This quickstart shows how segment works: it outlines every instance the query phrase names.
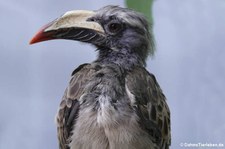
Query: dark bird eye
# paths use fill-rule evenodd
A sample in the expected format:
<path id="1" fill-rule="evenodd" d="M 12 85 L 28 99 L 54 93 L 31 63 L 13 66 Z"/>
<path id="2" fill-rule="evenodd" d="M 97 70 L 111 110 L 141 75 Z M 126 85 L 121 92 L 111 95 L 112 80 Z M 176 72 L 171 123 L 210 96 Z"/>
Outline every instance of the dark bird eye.
<path id="1" fill-rule="evenodd" d="M 122 28 L 122 24 L 118 23 L 110 23 L 108 26 L 108 30 L 112 33 L 114 34 L 119 32 Z"/>

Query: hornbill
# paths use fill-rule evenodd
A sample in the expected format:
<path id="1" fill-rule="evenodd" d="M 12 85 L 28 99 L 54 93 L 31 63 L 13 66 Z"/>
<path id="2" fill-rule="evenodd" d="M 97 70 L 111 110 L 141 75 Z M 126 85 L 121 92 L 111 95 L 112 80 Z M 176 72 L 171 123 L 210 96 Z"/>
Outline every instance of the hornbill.
<path id="1" fill-rule="evenodd" d="M 64 94 L 56 117 L 58 134 L 59 146 L 60 149 L 168 149 L 171 141 L 170 126 L 170 112 L 164 95 L 153 74 L 150 73 L 145 69 L 147 56 L 153 54 L 153 38 L 147 21 L 143 15 L 130 9 L 117 6 L 106 6 L 98 10 L 94 11 L 77 10 L 67 12 L 57 19 L 43 27 L 33 38 L 30 42 L 30 44 L 53 39 L 67 39 L 90 43 L 96 46 L 98 53 L 97 60 L 91 63 L 81 65 L 73 71 L 69 85 L 66 89 Z"/>

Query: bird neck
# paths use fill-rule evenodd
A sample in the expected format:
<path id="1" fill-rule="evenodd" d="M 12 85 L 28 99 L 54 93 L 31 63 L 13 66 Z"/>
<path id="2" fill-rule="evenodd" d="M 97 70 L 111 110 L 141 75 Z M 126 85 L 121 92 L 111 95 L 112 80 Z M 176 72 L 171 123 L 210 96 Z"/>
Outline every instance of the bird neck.
<path id="1" fill-rule="evenodd" d="M 110 64 L 110 63 L 118 65 L 118 66 L 127 70 L 131 70 L 134 66 L 138 66 L 145 67 L 145 61 L 141 59 L 138 55 L 130 50 L 125 49 L 121 49 L 117 51 L 118 50 L 106 49 L 97 49 L 99 50 L 99 54 L 97 60 L 95 61 L 101 63 L 106 64 Z"/>

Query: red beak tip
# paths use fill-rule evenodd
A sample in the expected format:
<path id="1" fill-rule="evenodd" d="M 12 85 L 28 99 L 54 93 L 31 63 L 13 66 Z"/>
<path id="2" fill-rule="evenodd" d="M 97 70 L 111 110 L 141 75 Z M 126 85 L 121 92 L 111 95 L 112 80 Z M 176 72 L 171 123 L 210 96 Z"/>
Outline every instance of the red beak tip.
<path id="1" fill-rule="evenodd" d="M 30 41 L 29 43 L 30 45 L 36 43 L 48 40 L 54 39 L 53 34 L 54 33 L 47 33 L 46 34 L 45 29 L 49 27 L 53 22 L 50 23 L 42 27 L 35 35 Z"/>
<path id="2" fill-rule="evenodd" d="M 54 36 L 53 38 L 51 33 L 45 33 L 42 31 L 39 32 L 31 39 L 29 43 L 30 45 L 33 44 L 44 41 L 54 39 Z"/>
<path id="3" fill-rule="evenodd" d="M 29 43 L 31 45 L 37 42 L 34 41 L 34 38 L 32 38 Z"/>

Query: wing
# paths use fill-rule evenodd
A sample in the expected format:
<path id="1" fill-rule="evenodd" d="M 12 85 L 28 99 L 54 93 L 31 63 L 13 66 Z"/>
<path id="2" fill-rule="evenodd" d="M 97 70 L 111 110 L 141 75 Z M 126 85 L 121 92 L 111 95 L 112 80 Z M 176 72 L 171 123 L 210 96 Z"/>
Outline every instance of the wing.
<path id="1" fill-rule="evenodd" d="M 69 149 L 70 138 L 72 134 L 72 130 L 78 114 L 79 110 L 79 99 L 83 92 L 85 84 L 87 81 L 91 73 L 91 69 L 88 68 L 89 64 L 84 64 L 80 66 L 72 73 L 72 77 L 69 83 L 69 85 L 65 91 L 64 95 L 60 104 L 60 105 L 56 119 L 57 125 L 58 136 L 59 144 L 60 149 Z"/>
<path id="2" fill-rule="evenodd" d="M 137 68 L 133 70 L 131 71 L 133 72 L 129 72 L 126 78 L 126 85 L 131 94 L 133 94 L 135 100 L 133 103 L 133 107 L 135 108 L 136 112 L 139 117 L 139 123 L 142 128 L 143 129 L 147 132 L 151 138 L 157 145 L 160 149 L 168 149 L 171 143 L 170 124 L 170 113 L 169 108 L 166 102 L 166 99 L 156 80 L 154 76 L 148 72 L 143 68 Z"/>

